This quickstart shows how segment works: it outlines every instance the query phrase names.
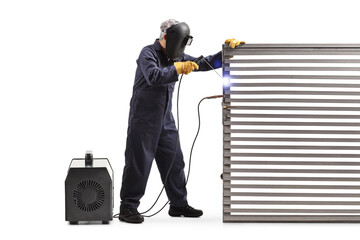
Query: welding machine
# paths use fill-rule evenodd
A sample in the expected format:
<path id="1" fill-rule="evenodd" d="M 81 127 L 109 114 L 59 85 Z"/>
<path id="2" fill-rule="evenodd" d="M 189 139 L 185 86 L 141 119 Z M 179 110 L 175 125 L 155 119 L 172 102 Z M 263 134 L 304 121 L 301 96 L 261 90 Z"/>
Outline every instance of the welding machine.
<path id="1" fill-rule="evenodd" d="M 75 158 L 71 161 L 65 183 L 65 219 L 71 223 L 69 224 L 76 224 L 80 221 L 102 221 L 103 224 L 107 224 L 112 219 L 113 213 L 113 171 L 109 161 L 107 158 L 93 158 L 92 151 L 87 151 L 84 158 Z"/>

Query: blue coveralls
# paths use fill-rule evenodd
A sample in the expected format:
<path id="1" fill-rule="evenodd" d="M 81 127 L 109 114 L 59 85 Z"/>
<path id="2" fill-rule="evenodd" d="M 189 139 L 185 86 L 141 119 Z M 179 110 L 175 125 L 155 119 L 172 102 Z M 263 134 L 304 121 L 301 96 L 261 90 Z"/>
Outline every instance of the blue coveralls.
<path id="1" fill-rule="evenodd" d="M 133 90 L 133 94 L 131 99 L 125 156 L 125 165 L 123 173 L 122 186 L 120 194 L 122 207 L 129 207 L 137 209 L 140 203 L 140 199 L 144 194 L 146 186 L 153 160 L 155 160 L 161 176 L 162 182 L 164 182 L 169 168 L 173 159 L 177 140 L 177 131 L 174 119 L 171 111 L 172 107 L 172 98 L 175 84 L 178 79 L 178 75 L 175 67 L 172 61 L 168 59 L 157 39 L 154 43 L 143 48 L 137 61 L 137 67 Z M 168 177 L 167 183 L 165 187 L 166 192 L 172 206 L 179 207 L 187 205 L 187 193 L 185 185 L 184 162 L 179 141 L 174 162 Z M 221 51 L 218 53 L 205 58 L 214 68 L 218 68 L 222 66 L 222 56 Z M 202 60 L 199 64 L 199 71 L 206 71 L 212 69 Z M 197 58 L 184 54 L 180 61 L 192 61 Z"/>

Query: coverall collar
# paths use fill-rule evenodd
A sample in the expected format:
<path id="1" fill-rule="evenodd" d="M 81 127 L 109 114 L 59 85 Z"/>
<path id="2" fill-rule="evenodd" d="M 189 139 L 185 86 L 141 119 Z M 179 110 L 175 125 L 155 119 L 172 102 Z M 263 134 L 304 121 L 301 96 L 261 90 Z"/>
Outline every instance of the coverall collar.
<path id="1" fill-rule="evenodd" d="M 166 58 L 168 62 L 174 62 L 168 58 L 166 54 L 163 50 L 158 40 L 160 39 L 156 39 L 153 45 L 155 50 L 161 52 L 162 55 Z"/>
<path id="2" fill-rule="evenodd" d="M 154 47 L 156 51 L 162 51 L 162 49 L 160 43 L 157 41 L 160 39 L 156 39 L 154 43 Z"/>

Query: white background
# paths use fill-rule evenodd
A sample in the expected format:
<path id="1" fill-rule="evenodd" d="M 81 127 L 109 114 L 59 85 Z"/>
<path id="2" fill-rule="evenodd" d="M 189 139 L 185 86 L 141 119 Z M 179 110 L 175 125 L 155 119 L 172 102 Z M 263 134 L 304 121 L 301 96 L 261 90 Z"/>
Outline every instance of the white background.
<path id="1" fill-rule="evenodd" d="M 71 226 L 65 221 L 64 182 L 71 158 L 82 157 L 86 150 L 93 150 L 94 157 L 105 157 L 109 159 L 115 172 L 115 214 L 119 206 L 119 196 L 123 166 L 129 104 L 138 54 L 145 45 L 152 44 L 159 34 L 160 23 L 169 18 L 187 22 L 194 37 L 193 45 L 185 49 L 187 53 L 194 56 L 213 54 L 217 52 L 226 38 L 235 38 L 251 43 L 360 43 L 359 25 L 360 19 L 358 1 L 281 1 L 277 0 L 227 1 L 197 1 L 193 0 L 163 1 L 94 1 L 88 0 L 34 1 L 2 0 L 0 4 L 0 115 L 1 203 L 1 235 L 7 239 L 18 239 L 22 237 L 42 239 L 92 239 L 129 238 L 133 236 L 137 239 L 152 237 L 158 239 L 208 238 L 275 239 L 341 239 L 356 239 L 358 224 L 222 224 L 222 184 L 219 176 L 222 170 L 222 121 L 220 100 L 206 100 L 202 106 L 202 129 L 194 153 L 188 190 L 190 204 L 205 211 L 201 219 L 170 218 L 165 211 L 141 225 L 131 225 L 119 222 L 115 219 L 110 225 L 87 225 Z M 181 89 L 180 109 L 181 119 L 181 141 L 186 163 L 197 125 L 196 106 L 201 97 L 223 93 L 221 80 L 214 72 L 194 73 L 184 77 Z M 146 193 L 139 210 L 144 210 L 151 205 L 161 188 L 158 172 L 154 163 Z"/>

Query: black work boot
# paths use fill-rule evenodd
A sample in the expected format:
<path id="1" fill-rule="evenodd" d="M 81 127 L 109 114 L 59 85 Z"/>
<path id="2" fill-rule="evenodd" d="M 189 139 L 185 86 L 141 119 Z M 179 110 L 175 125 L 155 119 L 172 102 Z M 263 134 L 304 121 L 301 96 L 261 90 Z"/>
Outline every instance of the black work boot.
<path id="1" fill-rule="evenodd" d="M 134 208 L 120 207 L 120 209 L 119 220 L 122 221 L 129 223 L 141 223 L 144 221 L 144 217 L 135 209 Z"/>
<path id="2" fill-rule="evenodd" d="M 187 217 L 199 217 L 203 215 L 203 214 L 202 210 L 198 210 L 188 205 L 187 205 L 183 207 L 175 207 L 170 205 L 170 207 L 169 212 L 168 212 L 170 216 L 174 217 L 178 217 L 182 216 Z"/>

